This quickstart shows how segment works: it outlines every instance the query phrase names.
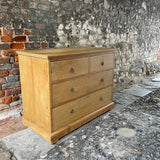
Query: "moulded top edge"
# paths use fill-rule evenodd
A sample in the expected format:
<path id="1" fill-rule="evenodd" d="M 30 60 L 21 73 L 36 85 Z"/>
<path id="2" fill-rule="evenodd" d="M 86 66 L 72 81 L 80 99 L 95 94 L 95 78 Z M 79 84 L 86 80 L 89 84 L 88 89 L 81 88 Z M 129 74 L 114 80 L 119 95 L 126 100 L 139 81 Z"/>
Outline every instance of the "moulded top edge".
<path id="1" fill-rule="evenodd" d="M 67 57 L 75 57 L 83 55 L 83 56 L 86 55 L 86 56 L 89 55 L 94 55 L 100 53 L 98 54 L 103 53 L 113 52 L 116 50 L 112 48 L 103 48 L 87 47 L 77 47 L 75 48 L 62 48 L 54 49 L 56 48 L 51 49 L 47 49 L 31 50 L 18 51 L 16 52 L 20 55 L 23 55 L 28 56 L 41 58 L 46 59 L 59 59 Z"/>

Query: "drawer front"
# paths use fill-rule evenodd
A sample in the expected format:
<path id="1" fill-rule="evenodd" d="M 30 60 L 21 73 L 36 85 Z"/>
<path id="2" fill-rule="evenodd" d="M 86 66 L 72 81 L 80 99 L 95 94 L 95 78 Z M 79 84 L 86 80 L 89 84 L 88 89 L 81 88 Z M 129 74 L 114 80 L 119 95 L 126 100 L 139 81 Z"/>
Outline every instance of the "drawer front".
<path id="1" fill-rule="evenodd" d="M 90 113 L 112 102 L 112 87 L 108 87 L 104 89 L 103 89 L 88 95 L 71 102 L 65 104 L 58 107 L 52 109 L 52 123 L 53 131 L 54 131 L 69 124 Z"/>
<path id="2" fill-rule="evenodd" d="M 105 55 L 94 56 L 90 57 L 90 72 L 96 72 L 104 70 L 106 70 L 114 68 L 114 54 L 103 54 Z"/>
<path id="3" fill-rule="evenodd" d="M 64 103 L 65 102 L 69 101 L 94 91 L 105 87 L 113 84 L 113 70 L 108 70 L 110 71 L 105 71 L 94 74 L 84 76 L 80 77 L 67 81 L 52 85 L 52 101 L 53 107 L 57 106 Z"/>
<path id="4" fill-rule="evenodd" d="M 51 62 L 51 80 L 54 81 L 70 78 L 80 75 L 88 73 L 88 57 L 83 57 L 85 58 L 72 59 L 59 61 Z"/>

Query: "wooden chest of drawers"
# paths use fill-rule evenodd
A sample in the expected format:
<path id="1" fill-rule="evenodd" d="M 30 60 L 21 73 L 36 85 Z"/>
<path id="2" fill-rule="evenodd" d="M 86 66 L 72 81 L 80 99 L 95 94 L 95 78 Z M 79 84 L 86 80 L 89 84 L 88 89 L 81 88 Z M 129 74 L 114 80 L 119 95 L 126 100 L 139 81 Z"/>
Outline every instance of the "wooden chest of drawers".
<path id="1" fill-rule="evenodd" d="M 113 87 L 113 79 L 114 57 L 114 49 L 96 48 L 66 48 L 64 49 L 54 49 L 18 51 L 19 56 L 20 74 L 22 91 L 23 113 L 23 123 L 34 130 L 47 140 L 48 142 L 53 143 L 63 136 L 84 124 L 103 113 L 113 108 L 114 104 L 112 101 Z"/>

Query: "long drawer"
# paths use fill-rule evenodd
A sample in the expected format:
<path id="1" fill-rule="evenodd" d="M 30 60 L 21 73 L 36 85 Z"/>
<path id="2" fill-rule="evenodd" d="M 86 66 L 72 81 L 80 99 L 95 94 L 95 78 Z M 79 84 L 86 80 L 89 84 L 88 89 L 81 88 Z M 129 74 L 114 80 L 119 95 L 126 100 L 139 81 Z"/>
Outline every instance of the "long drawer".
<path id="1" fill-rule="evenodd" d="M 95 56 L 93 56 L 89 58 L 90 64 L 90 72 L 96 72 L 106 70 L 115 68 L 114 67 L 114 54 L 110 53 L 112 54 L 107 54 Z"/>
<path id="2" fill-rule="evenodd" d="M 113 70 L 108 70 L 110 71 L 105 71 L 98 73 L 93 74 L 84 76 L 67 81 L 55 84 L 52 85 L 52 94 L 53 92 L 52 99 L 53 107 L 55 107 L 68 101 L 79 97 L 89 93 L 105 87 L 113 84 Z"/>
<path id="3" fill-rule="evenodd" d="M 52 81 L 56 81 L 65 79 L 74 77 L 80 75 L 87 74 L 88 72 L 88 57 L 82 57 L 84 58 L 79 58 L 66 60 L 60 61 L 51 62 L 51 79 Z"/>
<path id="4" fill-rule="evenodd" d="M 58 107 L 52 109 L 52 128 L 54 128 L 54 131 L 69 124 L 90 113 L 112 102 L 112 86 L 108 87 L 93 93 L 83 97 L 71 102 L 65 104 Z"/>

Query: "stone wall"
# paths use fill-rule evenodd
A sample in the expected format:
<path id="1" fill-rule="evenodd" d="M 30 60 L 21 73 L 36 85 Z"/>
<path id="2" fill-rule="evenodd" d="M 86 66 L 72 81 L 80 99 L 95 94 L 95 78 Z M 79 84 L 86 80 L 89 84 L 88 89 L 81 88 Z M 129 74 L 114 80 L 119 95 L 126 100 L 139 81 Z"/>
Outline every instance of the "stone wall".
<path id="1" fill-rule="evenodd" d="M 17 50 L 32 49 L 52 48 L 84 46 L 101 47 L 113 47 L 117 49 L 116 53 L 115 82 L 133 80 L 135 76 L 140 76 L 147 73 L 152 70 L 153 65 L 152 64 L 157 58 L 157 54 L 160 47 L 160 10 L 159 12 L 160 5 L 160 1 L 156 0 L 152 1 L 148 0 L 0 0 L 0 104 L 0 113 L 5 113 L 11 109 L 16 109 L 21 103 L 21 94 L 19 78 L 19 72 Z"/>

